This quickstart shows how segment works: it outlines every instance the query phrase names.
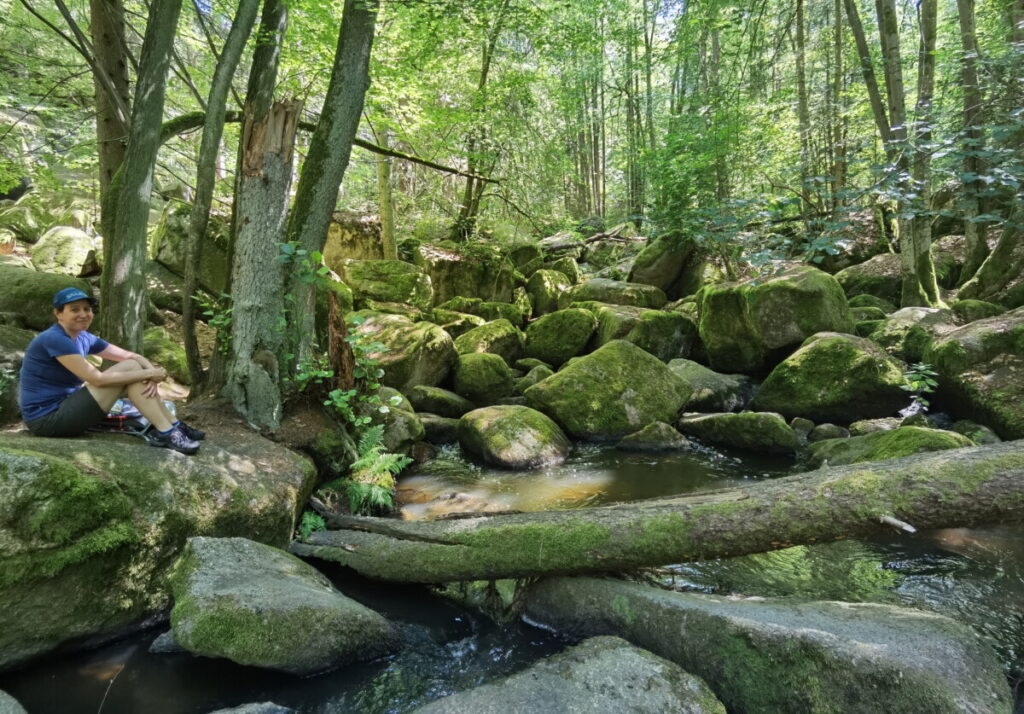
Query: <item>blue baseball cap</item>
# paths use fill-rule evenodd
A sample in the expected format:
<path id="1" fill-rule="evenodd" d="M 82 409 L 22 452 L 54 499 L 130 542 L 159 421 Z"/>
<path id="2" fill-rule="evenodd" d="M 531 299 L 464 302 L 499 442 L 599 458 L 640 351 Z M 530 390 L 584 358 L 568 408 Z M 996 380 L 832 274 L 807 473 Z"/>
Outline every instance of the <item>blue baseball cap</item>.
<path id="1" fill-rule="evenodd" d="M 59 308 L 71 302 L 82 300 L 87 300 L 94 308 L 99 304 L 97 300 L 80 289 L 75 287 L 68 287 L 59 291 L 53 296 L 52 303 L 54 308 Z"/>

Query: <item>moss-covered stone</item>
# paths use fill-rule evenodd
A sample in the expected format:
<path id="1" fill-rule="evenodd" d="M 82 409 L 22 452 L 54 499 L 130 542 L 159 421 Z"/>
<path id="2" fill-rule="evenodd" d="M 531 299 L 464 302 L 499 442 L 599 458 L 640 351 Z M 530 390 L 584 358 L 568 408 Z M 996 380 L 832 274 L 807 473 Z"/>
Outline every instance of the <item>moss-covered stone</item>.
<path id="1" fill-rule="evenodd" d="M 871 341 L 853 336 L 833 333 L 820 333 L 807 340 L 804 345 L 776 367 L 766 378 L 751 403 L 752 409 L 778 412 L 788 417 L 802 416 L 817 422 L 828 421 L 847 424 L 855 420 L 889 416 L 909 403 L 908 395 L 901 387 L 906 384 L 902 366 Z"/>
<path id="2" fill-rule="evenodd" d="M 964 435 L 976 444 L 983 445 L 1000 443 L 1002 441 L 994 431 L 988 427 L 969 420 L 959 420 L 954 423 L 951 428 L 954 432 Z"/>
<path id="3" fill-rule="evenodd" d="M 1024 438 L 1024 306 L 997 316 L 973 322 L 936 338 L 923 357 L 925 362 L 933 365 L 938 373 L 939 387 L 936 399 L 956 416 L 970 418 L 993 428 L 1002 439 Z"/>
<path id="4" fill-rule="evenodd" d="M 19 389 L 19 373 L 25 350 L 35 336 L 34 332 L 7 325 L 0 324 L 0 424 L 6 424 L 20 420 L 20 408 L 18 399 Z"/>
<path id="5" fill-rule="evenodd" d="M 523 350 L 524 337 L 522 332 L 507 320 L 499 319 L 474 328 L 459 336 L 454 343 L 457 354 L 481 353 L 485 352 L 500 355 L 509 365 L 520 357 Z"/>
<path id="6" fill-rule="evenodd" d="M 86 281 L 59 274 L 39 272 L 28 268 L 0 264 L 0 312 L 18 315 L 26 327 L 39 331 L 47 329 L 54 321 L 52 310 L 52 297 L 58 291 L 67 287 L 76 287 L 91 295 L 92 288 Z"/>
<path id="7" fill-rule="evenodd" d="M 531 357 L 527 357 L 515 361 L 513 365 L 516 369 L 522 370 L 527 373 L 536 367 L 541 366 L 551 368 L 551 365 L 539 359 Z"/>
<path id="8" fill-rule="evenodd" d="M 870 337 L 875 330 L 884 325 L 885 320 L 867 320 L 863 321 L 855 322 L 855 328 L 854 333 L 860 337 Z"/>
<path id="9" fill-rule="evenodd" d="M 170 578 L 176 603 L 170 617 L 175 641 L 192 653 L 210 657 L 223 657 L 238 663 L 306 676 L 351 662 L 373 659 L 396 649 L 399 641 L 396 630 L 380 615 L 341 594 L 314 568 L 286 552 L 242 538 L 197 538 L 191 538 Z"/>
<path id="10" fill-rule="evenodd" d="M 197 249 L 198 281 L 202 288 L 215 295 L 227 292 L 230 282 L 231 266 L 229 262 L 229 220 L 225 214 L 215 212 L 210 214 L 206 234 L 198 243 Z M 185 274 L 185 243 L 188 232 L 192 204 L 183 201 L 176 200 L 168 202 L 149 240 L 155 250 L 154 259 L 179 277 Z"/>
<path id="11" fill-rule="evenodd" d="M 575 302 L 594 301 L 603 303 L 659 309 L 665 305 L 668 300 L 664 292 L 655 286 L 598 278 L 592 278 L 581 283 L 564 292 L 559 298 L 559 306 L 565 308 Z"/>
<path id="12" fill-rule="evenodd" d="M 807 448 L 807 459 L 810 465 L 816 468 L 826 463 L 831 466 L 835 466 L 862 462 L 881 461 L 919 453 L 958 448 L 975 445 L 969 438 L 954 432 L 914 426 L 902 426 L 892 430 L 879 431 L 843 439 L 831 439 L 810 444 Z"/>
<path id="13" fill-rule="evenodd" d="M 169 375 L 179 382 L 187 385 L 191 383 L 184 347 L 170 333 L 167 329 L 160 327 L 153 327 L 144 331 L 142 353 L 146 358 L 166 369 Z"/>
<path id="14" fill-rule="evenodd" d="M 155 449 L 135 437 L 98 435 L 75 439 L 42 439 L 22 433 L 0 435 L 0 667 L 10 666 L 53 649 L 62 643 L 123 631 L 159 613 L 168 605 L 167 571 L 190 535 L 241 535 L 282 547 L 290 541 L 295 520 L 315 483 L 315 472 L 310 461 L 253 434 L 234 434 L 227 444 L 212 432 L 197 455 L 189 457 L 164 449 Z"/>
<path id="15" fill-rule="evenodd" d="M 590 354 L 572 361 L 554 375 L 526 390 L 525 395 L 529 405 L 549 415 L 573 437 L 597 441 L 615 440 L 634 432 L 655 421 L 672 422 L 692 392 L 690 385 L 678 377 L 661 361 L 633 344 L 622 341 L 612 341 Z"/>
<path id="16" fill-rule="evenodd" d="M 685 359 L 673 359 L 668 364 L 669 368 L 693 387 L 694 391 L 687 405 L 687 410 L 701 412 L 720 412 L 737 411 L 744 408 L 753 394 L 754 388 L 749 378 L 744 375 L 728 374 L 720 374 L 696 362 Z"/>
<path id="17" fill-rule="evenodd" d="M 526 331 L 525 354 L 530 357 L 538 359 L 556 368 L 570 358 L 583 352 L 595 330 L 597 324 L 592 314 L 586 310 L 570 308 L 553 312 L 541 317 L 529 325 Z"/>
<path id="18" fill-rule="evenodd" d="M 779 414 L 758 412 L 744 412 L 695 415 L 686 415 L 676 422 L 677 429 L 684 434 L 693 436 L 707 443 L 770 453 L 794 453 L 797 447 L 797 437 L 795 432 Z"/>
<path id="19" fill-rule="evenodd" d="M 423 440 L 425 436 L 424 427 L 415 412 L 397 407 L 391 407 L 383 417 L 384 429 L 382 440 L 386 452 L 410 455 L 415 444 Z"/>
<path id="20" fill-rule="evenodd" d="M 83 277 L 96 274 L 100 271 L 99 256 L 101 249 L 100 240 L 91 236 L 77 228 L 66 226 L 57 226 L 47 230 L 32 247 L 30 253 L 34 267 L 40 271 L 60 274 L 73 277 Z"/>
<path id="21" fill-rule="evenodd" d="M 851 309 L 855 308 L 874 307 L 882 310 L 886 315 L 897 310 L 896 304 L 870 294 L 862 293 L 849 298 L 848 304 Z"/>
<path id="22" fill-rule="evenodd" d="M 936 614 L 885 605 L 752 599 L 672 592 L 621 580 L 585 578 L 553 578 L 539 582 L 526 595 L 527 617 L 573 637 L 613 633 L 674 662 L 705 680 L 732 713 L 801 712 L 820 714 L 839 712 L 909 714 L 958 714 L 966 711 L 1008 712 L 1011 698 L 995 654 L 965 626 Z"/>
<path id="23" fill-rule="evenodd" d="M 901 425 L 901 419 L 897 417 L 889 417 L 885 418 L 860 420 L 851 423 L 849 427 L 849 431 L 852 436 L 860 436 L 871 433 L 896 429 Z"/>
<path id="24" fill-rule="evenodd" d="M 474 328 L 487 323 L 486 319 L 477 315 L 440 308 L 435 308 L 431 313 L 430 321 L 439 326 L 455 338 Z"/>
<path id="25" fill-rule="evenodd" d="M 430 277 L 435 303 L 441 303 L 455 296 L 465 296 L 478 297 L 486 301 L 509 302 L 514 284 L 514 267 L 511 262 L 496 251 L 491 252 L 475 249 L 471 251 L 462 246 L 451 244 L 435 244 L 420 244 L 413 256 L 414 261 Z"/>
<path id="26" fill-rule="evenodd" d="M 951 308 L 954 314 L 960 323 L 967 323 L 992 317 L 999 315 L 1006 311 L 1003 306 L 981 300 L 966 299 L 962 300 L 958 300 L 952 304 Z"/>
<path id="27" fill-rule="evenodd" d="M 432 444 L 441 445 L 458 442 L 458 425 L 459 419 L 440 416 L 426 413 L 417 414 L 424 429 L 424 439 Z"/>
<path id="28" fill-rule="evenodd" d="M 525 406 L 491 406 L 475 410 L 462 416 L 459 422 L 458 432 L 461 445 L 468 452 L 490 464 L 511 469 L 529 469 L 558 464 L 564 461 L 570 450 L 571 443 L 554 421 L 540 412 Z"/>
<path id="29" fill-rule="evenodd" d="M 454 370 L 453 385 L 454 391 L 479 406 L 492 404 L 498 399 L 509 396 L 513 393 L 514 386 L 512 374 L 504 359 L 497 355 L 488 353 L 467 353 L 459 356 Z"/>
<path id="30" fill-rule="evenodd" d="M 700 316 L 699 332 L 712 369 L 724 372 L 757 373 L 771 368 L 791 350 L 809 336 L 821 331 L 852 332 L 853 324 L 842 289 L 833 277 L 815 268 L 799 267 L 769 278 L 704 287 L 699 294 Z"/>
<path id="31" fill-rule="evenodd" d="M 815 442 L 833 439 L 843 439 L 851 437 L 851 432 L 846 428 L 838 425 L 827 423 L 823 423 L 814 426 L 807 434 L 807 441 L 811 442 Z"/>
<path id="32" fill-rule="evenodd" d="M 479 306 L 479 314 L 487 320 L 492 321 L 502 319 L 506 320 L 518 328 L 522 327 L 529 313 L 521 305 L 517 304 L 502 302 L 482 302 Z"/>
<path id="33" fill-rule="evenodd" d="M 870 334 L 870 339 L 884 348 L 890 355 L 909 363 L 919 362 L 935 336 L 955 330 L 954 317 L 950 310 L 924 307 L 907 307 L 899 310 L 888 316 L 884 322 L 874 328 Z"/>
<path id="34" fill-rule="evenodd" d="M 356 308 L 365 308 L 367 300 L 406 303 L 422 310 L 428 310 L 433 305 L 433 291 L 430 278 L 420 267 L 398 260 L 354 260 L 350 259 L 340 262 L 340 274 L 343 282 L 354 291 Z"/>
<path id="35" fill-rule="evenodd" d="M 360 336 L 383 344 L 387 350 L 375 355 L 385 372 L 382 383 L 407 394 L 415 385 L 435 386 L 446 378 L 457 357 L 453 340 L 450 335 L 437 325 L 429 322 L 414 323 L 405 316 L 367 312 L 357 313 L 363 320 L 356 330 Z"/>
<path id="36" fill-rule="evenodd" d="M 689 355 L 692 347 L 698 340 L 697 327 L 694 321 L 680 313 L 661 310 L 648 310 L 643 312 L 624 339 L 633 343 L 665 362 L 678 358 L 683 358 Z"/>
<path id="37" fill-rule="evenodd" d="M 570 256 L 565 256 L 550 263 L 547 268 L 564 274 L 573 285 L 578 284 L 581 278 L 581 274 L 576 259 Z"/>
<path id="38" fill-rule="evenodd" d="M 628 277 L 629 282 L 652 285 L 664 291 L 671 301 L 696 293 L 700 286 L 706 263 L 704 251 L 694 238 L 675 232 L 669 232 L 647 244 L 634 261 Z"/>
<path id="39" fill-rule="evenodd" d="M 835 275 L 849 299 L 865 293 L 897 306 L 900 302 L 902 268 L 900 255 L 884 253 L 874 257 L 863 263 L 846 268 Z"/>
<path id="40" fill-rule="evenodd" d="M 621 439 L 616 445 L 617 449 L 625 451 L 650 452 L 680 450 L 689 447 L 689 441 L 677 430 L 669 424 L 660 421 L 647 425 L 642 429 Z"/>
<path id="41" fill-rule="evenodd" d="M 526 389 L 553 375 L 554 371 L 543 365 L 539 365 L 531 370 L 522 378 L 515 380 L 514 385 L 514 391 L 517 396 L 522 396 Z"/>
<path id="42" fill-rule="evenodd" d="M 419 385 L 409 391 L 408 397 L 416 412 L 427 412 L 449 418 L 457 418 L 474 408 L 473 404 L 463 397 L 451 391 L 438 387 Z"/>
<path id="43" fill-rule="evenodd" d="M 885 320 L 886 314 L 881 308 L 870 306 L 868 307 L 859 307 L 850 309 L 851 317 L 855 322 L 874 321 Z"/>
<path id="44" fill-rule="evenodd" d="M 515 245 L 511 248 L 508 253 L 509 258 L 518 269 L 531 261 L 542 257 L 542 252 L 540 247 L 533 243 Z"/>
<path id="45" fill-rule="evenodd" d="M 533 273 L 527 282 L 526 289 L 533 306 L 533 315 L 541 316 L 559 309 L 560 296 L 572 286 L 566 275 L 556 271 L 540 269 Z"/>

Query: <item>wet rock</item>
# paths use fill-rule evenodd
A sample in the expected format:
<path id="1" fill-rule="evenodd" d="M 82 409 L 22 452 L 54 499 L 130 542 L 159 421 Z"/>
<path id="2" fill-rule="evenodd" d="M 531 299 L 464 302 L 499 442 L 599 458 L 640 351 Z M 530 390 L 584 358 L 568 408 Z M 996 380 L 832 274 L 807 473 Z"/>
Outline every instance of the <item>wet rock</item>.
<path id="1" fill-rule="evenodd" d="M 632 434 L 628 435 L 618 442 L 616 448 L 623 451 L 651 452 L 679 450 L 689 447 L 689 442 L 680 432 L 670 425 L 664 422 L 655 422 Z"/>
<path id="2" fill-rule="evenodd" d="M 835 278 L 815 268 L 799 267 L 774 276 L 738 283 L 727 283 L 703 288 L 699 294 L 700 316 L 699 330 L 712 370 L 724 372 L 756 373 L 768 370 L 808 337 L 820 331 L 852 332 L 854 327 L 844 295 Z"/>
<path id="3" fill-rule="evenodd" d="M 493 404 L 496 400 L 512 395 L 514 387 L 512 374 L 504 359 L 497 355 L 488 353 L 471 353 L 459 356 L 454 370 L 453 383 L 455 392 L 479 406 Z"/>
<path id="4" fill-rule="evenodd" d="M 523 671 L 500 680 L 437 700 L 415 710 L 419 714 L 504 714 L 508 712 L 553 712 L 603 714 L 620 714 L 624 712 L 672 712 L 678 714 L 725 714 L 725 709 L 704 682 L 672 663 L 616 637 L 595 637 L 531 666 Z"/>
<path id="5" fill-rule="evenodd" d="M 458 442 L 458 418 L 450 418 L 428 413 L 418 413 L 417 415 L 424 429 L 424 438 L 432 444 L 439 445 Z"/>
<path id="6" fill-rule="evenodd" d="M 906 383 L 902 365 L 871 341 L 845 334 L 819 333 L 810 338 L 795 352 L 778 365 L 765 379 L 751 403 L 751 408 L 762 411 L 774 411 L 789 417 L 802 416 L 818 422 L 829 421 L 848 423 L 856 420 L 888 416 L 895 413 L 909 402 L 908 394 L 900 387 Z"/>
<path id="7" fill-rule="evenodd" d="M 511 469 L 530 469 L 563 463 L 571 448 L 571 444 L 559 427 L 548 417 L 540 412 L 525 406 L 508 406 L 500 405 L 478 409 L 466 414 L 460 419 L 458 428 L 459 440 L 466 451 L 493 465 Z"/>
<path id="8" fill-rule="evenodd" d="M 352 662 L 373 659 L 393 651 L 399 645 L 396 631 L 382 616 L 339 593 L 316 569 L 286 552 L 242 538 L 195 538 L 191 538 L 175 568 L 171 583 L 176 603 L 170 617 L 175 640 L 194 654 L 227 658 L 237 663 L 304 675 L 312 674 Z"/>
<path id="9" fill-rule="evenodd" d="M 745 412 L 693 415 L 684 415 L 676 424 L 679 431 L 686 435 L 693 436 L 707 443 L 728 446 L 748 450 L 772 453 L 794 453 L 797 447 L 797 437 L 795 432 L 779 414 L 771 413 Z"/>
<path id="10" fill-rule="evenodd" d="M 921 714 L 951 714 L 965 712 L 1008 712 L 1011 705 L 1009 691 L 994 652 L 966 627 L 950 619 L 931 613 L 886 605 L 832 602 L 793 603 L 782 600 L 739 599 L 666 591 L 625 581 L 588 578 L 555 578 L 542 581 L 529 590 L 525 609 L 529 619 L 572 636 L 616 635 L 669 660 L 703 679 L 732 713 L 805 712 L 897 712 Z"/>
<path id="11" fill-rule="evenodd" d="M 543 361 L 548 366 L 556 368 L 572 357 L 582 354 L 595 331 L 597 323 L 592 313 L 584 309 L 571 308 L 548 313 L 527 326 L 524 351 L 527 356 Z"/>
<path id="12" fill-rule="evenodd" d="M 189 652 L 177 642 L 172 632 L 168 630 L 155 638 L 151 643 L 147 651 L 152 654 L 180 654 Z"/>
<path id="13" fill-rule="evenodd" d="M 555 374 L 525 391 L 528 404 L 551 417 L 574 438 L 598 441 L 617 440 L 655 421 L 671 422 L 692 393 L 692 388 L 658 359 L 633 344 L 622 341 L 612 341 L 589 355 L 577 358 Z"/>
<path id="14" fill-rule="evenodd" d="M 753 394 L 754 388 L 748 376 L 735 374 L 720 374 L 696 362 L 685 359 L 673 359 L 667 364 L 671 370 L 694 387 L 694 391 L 686 406 L 688 410 L 702 412 L 720 412 L 737 411 L 745 407 Z"/>
<path id="15" fill-rule="evenodd" d="M 919 453 L 958 448 L 975 445 L 970 439 L 954 432 L 916 426 L 902 426 L 896 429 L 874 432 L 860 436 L 822 441 L 809 445 L 807 449 L 807 461 L 815 469 L 826 463 L 831 466 L 892 459 Z"/>

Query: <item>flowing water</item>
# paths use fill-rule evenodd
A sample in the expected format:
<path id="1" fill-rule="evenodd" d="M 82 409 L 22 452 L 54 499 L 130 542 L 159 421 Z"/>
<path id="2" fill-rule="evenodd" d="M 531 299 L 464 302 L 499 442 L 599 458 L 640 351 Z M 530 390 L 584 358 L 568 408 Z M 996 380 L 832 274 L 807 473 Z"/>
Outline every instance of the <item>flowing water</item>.
<path id="1" fill-rule="evenodd" d="M 405 647 L 392 657 L 304 679 L 181 654 L 157 656 L 146 651 L 157 631 L 146 632 L 89 652 L 54 659 L 0 677 L 0 688 L 19 698 L 30 714 L 108 713 L 196 714 L 248 702 L 269 700 L 310 714 L 407 712 L 435 698 L 503 676 L 564 648 L 568 644 L 551 634 L 520 623 L 502 626 L 417 587 L 374 584 L 332 566 L 324 570 L 347 595 L 374 607 L 400 626 Z M 724 560 L 671 566 L 660 571 L 666 585 L 712 593 L 896 603 L 932 610 L 965 622 L 994 646 L 1013 687 L 1024 674 L 1024 526 L 938 530 L 914 535 L 843 541 Z M 533 472 L 507 472 L 471 465 L 455 450 L 443 451 L 435 464 L 404 477 L 399 484 L 403 518 L 431 518 L 448 512 L 530 510 L 577 507 L 730 486 L 796 471 L 792 461 L 699 448 L 692 452 L 651 455 L 618 452 L 608 447 L 580 446 L 565 465 Z M 1017 713 L 1024 714 L 1024 696 L 1017 695 Z"/>

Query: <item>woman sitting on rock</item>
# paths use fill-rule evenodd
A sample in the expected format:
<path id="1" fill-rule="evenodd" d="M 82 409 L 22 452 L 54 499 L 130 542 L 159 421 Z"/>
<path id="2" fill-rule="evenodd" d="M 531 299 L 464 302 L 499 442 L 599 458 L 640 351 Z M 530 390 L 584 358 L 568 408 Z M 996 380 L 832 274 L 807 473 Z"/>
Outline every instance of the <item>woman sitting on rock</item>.
<path id="1" fill-rule="evenodd" d="M 205 434 L 176 419 L 165 406 L 158 392 L 158 384 L 167 378 L 166 370 L 152 365 L 145 357 L 111 344 L 88 332 L 97 301 L 78 288 L 70 287 L 57 291 L 52 300 L 56 323 L 35 337 L 26 349 L 20 373 L 20 406 L 24 421 L 34 435 L 48 437 L 76 436 L 102 420 L 119 397 L 128 396 L 157 432 L 148 440 L 152 445 L 175 450 L 188 455 L 196 453 Z M 102 372 L 85 359 L 90 353 L 118 363 Z"/>

